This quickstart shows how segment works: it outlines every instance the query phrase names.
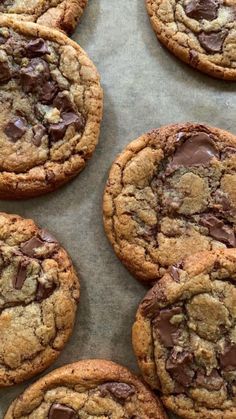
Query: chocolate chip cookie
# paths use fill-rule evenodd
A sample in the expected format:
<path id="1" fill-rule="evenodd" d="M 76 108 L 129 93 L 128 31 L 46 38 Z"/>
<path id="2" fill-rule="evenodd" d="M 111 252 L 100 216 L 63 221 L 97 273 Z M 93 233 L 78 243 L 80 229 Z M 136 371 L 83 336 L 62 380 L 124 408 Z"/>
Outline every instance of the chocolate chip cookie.
<path id="1" fill-rule="evenodd" d="M 87 160 L 91 157 L 97 143 L 102 113 L 102 91 L 97 70 L 82 49 L 74 42 L 58 31 L 54 31 L 33 23 L 16 22 L 8 18 L 0 16 L 0 172 L 0 198 L 24 198 L 38 195 L 54 190 L 71 179 L 83 169 Z"/>
<path id="2" fill-rule="evenodd" d="M 167 419 L 167 418 L 157 398 L 133 375 L 125 368 L 112 362 L 103 360 L 84 360 L 61 368 L 44 377 L 30 387 L 17 399 L 13 402 L 5 416 L 5 419 L 22 419 L 27 417 L 56 419 L 99 418 L 104 419 L 108 418 L 121 419 Z"/>
<path id="3" fill-rule="evenodd" d="M 188 123 L 167 126 L 150 132 L 131 143 L 114 162 L 111 169 L 104 196 L 104 222 L 106 233 L 119 258 L 136 277 L 148 283 L 153 282 L 161 276 L 166 268 L 186 256 L 200 251 L 213 249 L 217 247 L 236 247 L 235 223 L 236 219 L 236 137 L 225 131 L 207 126 Z"/>
<path id="4" fill-rule="evenodd" d="M 66 343 L 72 331 L 79 297 L 79 282 L 70 259 L 68 255 L 55 238 L 47 231 L 36 226 L 34 222 L 15 215 L 0 213 L 0 347 L 0 387 L 9 386 L 23 381 L 47 368 L 58 356 Z"/>
<path id="5" fill-rule="evenodd" d="M 152 25 L 160 41 L 180 59 L 201 71 L 215 77 L 227 80 L 236 80 L 236 49 L 235 45 L 236 29 L 236 4 L 234 0 L 146 0 L 147 7 L 150 17 Z"/>
<path id="6" fill-rule="evenodd" d="M 160 389 L 162 393 L 162 399 L 165 406 L 182 417 L 188 419 L 231 419 L 236 418 L 236 249 L 223 249 L 192 255 L 181 264 L 173 266 L 149 292 L 140 304 L 133 330 L 133 339 L 134 347 L 142 373 L 146 381 L 155 389 Z"/>
<path id="7" fill-rule="evenodd" d="M 18 20 L 31 21 L 54 28 L 60 29 L 68 33 L 72 33 L 87 4 L 88 0 L 26 0 L 0 0 L 0 13 L 6 13 Z"/>

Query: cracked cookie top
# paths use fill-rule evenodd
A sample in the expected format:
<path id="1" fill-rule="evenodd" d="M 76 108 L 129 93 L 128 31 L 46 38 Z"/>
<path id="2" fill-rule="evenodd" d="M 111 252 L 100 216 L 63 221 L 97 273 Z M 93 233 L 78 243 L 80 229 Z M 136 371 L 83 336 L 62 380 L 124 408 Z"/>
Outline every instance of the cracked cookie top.
<path id="1" fill-rule="evenodd" d="M 117 255 L 130 271 L 139 279 L 148 282 L 152 282 L 159 278 L 168 266 L 176 263 L 185 256 L 204 250 L 209 250 L 219 247 L 236 247 L 235 223 L 236 219 L 236 137 L 225 131 L 198 124 L 179 124 L 164 127 L 148 133 L 131 143 L 113 163 L 104 194 L 104 224 L 107 235 L 112 244 Z"/>
<path id="2" fill-rule="evenodd" d="M 25 21 L 33 21 L 40 24 L 60 29 L 70 34 L 75 28 L 77 23 L 83 12 L 88 0 L 0 0 L 0 13 L 8 13 L 11 17 Z"/>
<path id="3" fill-rule="evenodd" d="M 13 402 L 5 416 L 5 419 L 24 419 L 28 418 L 53 419 L 87 419 L 91 418 L 98 419 L 167 419 L 167 418 L 157 398 L 134 376 L 125 368 L 110 361 L 98 360 L 86 360 L 63 367 L 44 377 L 26 390 L 20 397 Z"/>
<path id="4" fill-rule="evenodd" d="M 41 194 L 54 189 L 66 182 L 81 171 L 85 165 L 86 160 L 92 155 L 97 142 L 102 111 L 102 92 L 97 71 L 83 50 L 75 43 L 61 33 L 47 29 L 33 23 L 17 23 L 0 16 L 0 157 L 0 196 L 4 198 L 22 198 Z"/>
<path id="5" fill-rule="evenodd" d="M 144 379 L 155 389 L 160 389 L 162 393 L 162 399 L 166 407 L 186 419 L 211 419 L 232 418 L 236 417 L 236 249 L 227 249 L 201 253 L 188 257 L 179 267 L 172 267 L 148 293 L 140 304 L 133 330 L 133 340 L 134 348 Z"/>
<path id="6" fill-rule="evenodd" d="M 236 80 L 236 50 L 235 46 L 236 28 L 236 5 L 235 0 L 146 0 L 148 10 L 151 20 L 152 25 L 160 41 L 178 57 L 192 66 L 208 74 L 218 78 L 232 80 Z"/>
<path id="7" fill-rule="evenodd" d="M 73 327 L 79 294 L 79 282 L 68 255 L 55 238 L 46 230 L 38 228 L 32 220 L 24 219 L 16 215 L 0 213 L 0 342 L 0 386 L 8 386 L 23 381 L 45 369 L 56 359 L 69 337 Z"/>

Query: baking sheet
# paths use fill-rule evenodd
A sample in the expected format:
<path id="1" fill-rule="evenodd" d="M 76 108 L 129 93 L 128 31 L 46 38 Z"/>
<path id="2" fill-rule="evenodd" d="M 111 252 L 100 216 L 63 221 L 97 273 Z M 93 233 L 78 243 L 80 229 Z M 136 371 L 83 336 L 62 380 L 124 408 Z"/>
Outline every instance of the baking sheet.
<path id="1" fill-rule="evenodd" d="M 54 233 L 69 252 L 80 275 L 81 281 L 81 300 L 73 336 L 58 360 L 51 369 L 84 358 L 106 358 L 123 364 L 137 372 L 137 367 L 131 344 L 131 328 L 138 303 L 147 290 L 131 276 L 117 259 L 104 234 L 102 222 L 102 194 L 110 165 L 114 158 L 129 142 L 148 130 L 168 123 L 190 121 L 203 122 L 229 130 L 236 134 L 236 84 L 215 80 L 191 69 L 174 57 L 158 43 L 149 23 L 143 0 L 89 0 L 89 4 L 80 25 L 73 37 L 87 52 L 98 68 L 101 75 L 105 96 L 105 106 L 99 146 L 85 170 L 75 180 L 56 192 L 40 198 L 19 202 L 0 201 L 0 210 L 32 218 L 39 224 Z M 0 390 L 0 415 L 1 419 L 11 401 L 22 392 L 28 383 L 13 388 Z"/>

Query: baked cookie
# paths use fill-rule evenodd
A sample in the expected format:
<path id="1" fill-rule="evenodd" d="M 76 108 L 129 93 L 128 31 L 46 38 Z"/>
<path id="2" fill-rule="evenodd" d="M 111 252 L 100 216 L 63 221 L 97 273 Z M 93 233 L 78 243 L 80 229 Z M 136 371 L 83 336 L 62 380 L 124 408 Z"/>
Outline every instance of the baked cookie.
<path id="1" fill-rule="evenodd" d="M 13 402 L 5 416 L 5 419 L 22 419 L 28 417 L 44 419 L 74 419 L 99 418 L 104 419 L 108 418 L 119 419 L 167 419 L 167 418 L 157 398 L 133 375 L 125 368 L 112 362 L 103 360 L 84 360 L 61 368 L 44 377 L 30 387 L 17 399 Z"/>
<path id="2" fill-rule="evenodd" d="M 16 215 L 0 213 L 0 347 L 0 387 L 9 386 L 24 381 L 48 367 L 59 355 L 66 343 L 72 331 L 79 297 L 79 282 L 70 259 L 68 255 L 55 238 L 47 231 L 36 226 L 32 220 L 24 219 Z"/>
<path id="3" fill-rule="evenodd" d="M 207 126 L 187 123 L 167 126 L 150 132 L 129 144 L 112 165 L 104 196 L 104 224 L 107 235 L 118 257 L 137 278 L 148 283 L 153 282 L 161 276 L 166 268 L 188 255 L 205 250 L 210 250 L 217 247 L 236 247 L 235 225 L 236 219 L 236 137 L 225 131 Z"/>
<path id="4" fill-rule="evenodd" d="M 153 27 L 160 41 L 180 59 L 201 71 L 217 78 L 228 80 L 236 80 L 236 50 L 235 46 L 236 28 L 236 5 L 235 0 L 146 0 L 147 8 L 151 21 Z"/>
<path id="5" fill-rule="evenodd" d="M 87 160 L 91 157 L 97 143 L 102 113 L 102 91 L 97 70 L 82 49 L 74 42 L 58 31 L 54 31 L 33 23 L 17 22 L 1 15 L 0 20 L 0 175 L 0 198 L 24 198 L 39 195 L 54 190 L 71 179 L 83 169 Z"/>
<path id="6" fill-rule="evenodd" d="M 1 0 L 0 5 L 0 13 L 7 13 L 18 20 L 31 21 L 54 28 L 60 29 L 70 34 L 72 33 L 87 4 L 88 0 L 26 0 Z"/>
<path id="7" fill-rule="evenodd" d="M 189 257 L 180 265 L 171 267 L 169 271 L 148 293 L 140 305 L 133 329 L 133 340 L 134 348 L 141 370 L 146 381 L 155 389 L 160 389 L 162 393 L 162 399 L 166 407 L 186 419 L 231 419 L 236 418 L 236 249 L 226 249 L 209 252 L 203 252 Z"/>

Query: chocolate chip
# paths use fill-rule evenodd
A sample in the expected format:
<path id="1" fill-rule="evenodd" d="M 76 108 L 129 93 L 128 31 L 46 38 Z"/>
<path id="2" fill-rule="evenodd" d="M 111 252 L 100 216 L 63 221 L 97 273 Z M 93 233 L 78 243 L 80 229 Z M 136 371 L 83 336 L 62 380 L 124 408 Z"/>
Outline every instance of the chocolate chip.
<path id="1" fill-rule="evenodd" d="M 56 285 L 54 284 L 49 287 L 44 286 L 43 284 L 39 282 L 37 287 L 35 300 L 38 302 L 40 302 L 48 298 L 53 292 L 56 288 Z"/>
<path id="2" fill-rule="evenodd" d="M 150 289 L 141 303 L 141 311 L 144 316 L 151 317 L 155 315 L 155 314 L 159 312 L 159 304 L 160 302 L 164 302 L 167 300 L 165 295 L 162 289 L 157 285 L 153 285 L 155 286 L 151 289 Z"/>
<path id="3" fill-rule="evenodd" d="M 56 142 L 63 138 L 65 134 L 68 127 L 72 125 L 76 128 L 75 129 L 79 131 L 84 125 L 84 119 L 81 114 L 76 114 L 72 112 L 67 112 L 69 113 L 63 113 L 62 116 L 62 122 L 61 122 L 54 124 L 50 124 L 49 127 L 49 131 L 50 139 L 52 142 Z"/>
<path id="4" fill-rule="evenodd" d="M 196 165 L 204 165 L 210 162 L 214 157 L 218 159 L 219 157 L 219 153 L 213 140 L 209 135 L 203 132 L 197 132 L 199 133 L 194 133 L 187 137 L 183 143 L 178 146 L 172 159 L 169 165 L 169 168 L 174 169 L 180 166 L 190 167 Z"/>
<path id="5" fill-rule="evenodd" d="M 69 96 L 69 93 L 65 92 L 59 92 L 55 98 L 53 102 L 53 106 L 60 110 L 62 112 L 74 111 L 75 109 L 75 107 L 71 100 Z"/>
<path id="6" fill-rule="evenodd" d="M 220 390 L 220 389 L 224 383 L 224 381 L 222 377 L 221 377 L 216 369 L 213 369 L 211 373 L 208 375 L 203 371 L 205 370 L 201 370 L 197 372 L 197 376 L 195 382 L 197 386 L 203 387 L 209 390 L 209 391 Z"/>
<path id="7" fill-rule="evenodd" d="M 50 104 L 58 91 L 58 88 L 57 84 L 53 81 L 48 81 L 43 85 L 39 95 L 39 101 L 44 104 Z"/>
<path id="8" fill-rule="evenodd" d="M 168 270 L 169 273 L 173 279 L 177 282 L 179 282 L 179 269 L 175 266 L 170 266 Z"/>
<path id="9" fill-rule="evenodd" d="M 106 383 L 100 386 L 99 389 L 102 396 L 103 397 L 104 397 L 109 393 L 113 396 L 120 401 L 124 401 L 131 397 L 131 396 L 135 394 L 135 391 L 133 387 L 125 383 L 113 382 L 109 382 L 111 383 Z"/>
<path id="10" fill-rule="evenodd" d="M 45 229 L 41 229 L 43 230 L 40 230 L 39 235 L 41 239 L 45 242 L 50 243 L 58 243 L 57 239 L 50 233 Z"/>
<path id="11" fill-rule="evenodd" d="M 197 37 L 201 45 L 207 52 L 212 53 L 212 54 L 221 52 L 223 47 L 224 41 L 228 33 L 228 31 L 223 31 L 214 33 L 209 33 L 201 32 L 201 33 L 197 35 Z"/>
<path id="12" fill-rule="evenodd" d="M 25 133 L 27 129 L 26 119 L 19 117 L 15 117 L 11 119 L 5 127 L 4 129 L 4 133 L 10 138 L 12 142 L 15 142 L 21 138 Z"/>
<path id="13" fill-rule="evenodd" d="M 160 311 L 158 315 L 153 321 L 153 325 L 155 329 L 157 329 L 158 332 L 160 336 L 160 339 L 165 346 L 168 347 L 173 347 L 174 343 L 172 334 L 177 330 L 179 325 L 177 324 L 172 324 L 171 321 L 174 315 L 181 314 L 182 312 L 182 308 L 180 307 L 174 307 L 170 309 L 164 309 Z"/>
<path id="14" fill-rule="evenodd" d="M 21 251 L 26 255 L 33 258 L 34 257 L 36 257 L 36 253 L 35 250 L 43 246 L 44 244 L 44 242 L 42 240 L 35 236 L 33 236 L 33 237 L 21 245 Z"/>
<path id="15" fill-rule="evenodd" d="M 217 240 L 218 240 L 224 243 L 229 246 L 234 247 L 236 246 L 236 237 L 233 229 L 229 226 L 224 224 L 225 223 L 213 215 L 209 214 L 207 214 L 200 217 L 200 222 L 203 226 L 208 228 L 209 232 L 210 235 Z"/>
<path id="16" fill-rule="evenodd" d="M 24 261 L 19 263 L 17 273 L 14 279 L 13 280 L 13 287 L 17 290 L 21 290 L 23 286 L 27 276 L 27 268 L 28 262 Z"/>
<path id="17" fill-rule="evenodd" d="M 0 61 L 0 82 L 5 82 L 11 79 L 12 74 L 11 71 L 10 65 L 8 61 Z"/>
<path id="18" fill-rule="evenodd" d="M 222 368 L 226 369 L 229 367 L 236 367 L 236 344 L 232 344 L 228 343 L 225 348 L 223 354 L 222 352 L 219 356 L 220 365 L 222 366 Z"/>
<path id="19" fill-rule="evenodd" d="M 169 358 L 167 359 L 166 364 L 166 369 L 171 375 L 175 381 L 176 381 L 185 387 L 189 387 L 191 384 L 195 373 L 192 367 L 193 356 L 190 352 L 186 351 L 180 352 L 173 350 Z"/>
<path id="20" fill-rule="evenodd" d="M 204 19 L 210 21 L 211 21 L 217 18 L 218 12 L 218 11 L 220 4 L 219 0 L 192 0 L 186 5 L 185 10 L 185 12 L 187 16 L 194 19 L 199 21 L 200 20 Z"/>
<path id="21" fill-rule="evenodd" d="M 41 144 L 43 136 L 46 135 L 46 128 L 41 124 L 39 124 L 33 127 L 33 131 L 34 135 L 32 141 L 35 146 L 39 147 Z"/>
<path id="22" fill-rule="evenodd" d="M 27 44 L 26 48 L 27 56 L 30 57 L 38 57 L 49 53 L 49 50 L 45 41 L 41 38 L 36 38 L 38 39 L 32 40 Z"/>
<path id="23" fill-rule="evenodd" d="M 75 419 L 77 418 L 76 411 L 68 406 L 57 403 L 54 403 L 50 408 L 48 416 L 48 419 Z"/>
<path id="24" fill-rule="evenodd" d="M 23 90 L 27 93 L 35 91 L 41 89 L 42 85 L 47 81 L 49 80 L 50 76 L 49 68 L 47 63 L 43 60 L 40 58 L 33 58 L 30 62 L 28 66 L 26 67 L 21 68 L 20 75 Z"/>

